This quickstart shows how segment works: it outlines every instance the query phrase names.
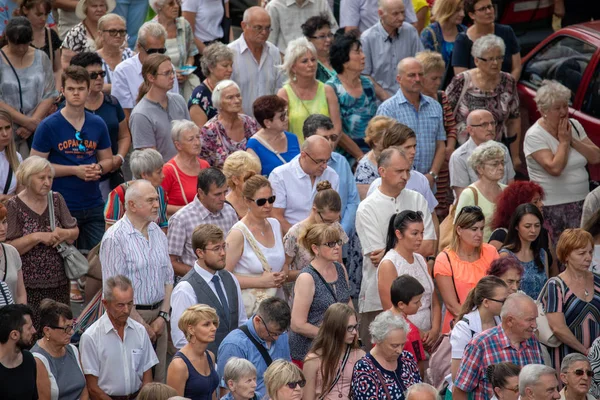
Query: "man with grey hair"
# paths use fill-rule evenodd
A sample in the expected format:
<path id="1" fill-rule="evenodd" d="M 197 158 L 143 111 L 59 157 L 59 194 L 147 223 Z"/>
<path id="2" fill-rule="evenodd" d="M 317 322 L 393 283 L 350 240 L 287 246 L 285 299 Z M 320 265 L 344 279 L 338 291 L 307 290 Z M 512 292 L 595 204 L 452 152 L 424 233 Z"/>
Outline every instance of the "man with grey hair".
<path id="1" fill-rule="evenodd" d="M 99 254 L 102 267 L 103 282 L 117 275 L 126 276 L 135 286 L 134 307 L 131 311 L 131 317 L 144 326 L 152 342 L 156 344 L 156 353 L 160 362 L 154 372 L 154 381 L 164 382 L 166 377 L 166 356 L 168 339 L 167 332 L 167 324 L 170 320 L 170 299 L 173 288 L 173 270 L 169 256 L 167 238 L 155 222 L 158 218 L 159 200 L 158 193 L 148 180 L 136 180 L 130 184 L 125 194 L 125 215 L 107 230 L 102 240 Z"/>
<path id="2" fill-rule="evenodd" d="M 381 153 L 378 160 L 378 171 L 382 179 L 381 184 L 373 193 L 360 203 L 356 217 L 356 229 L 361 243 L 363 256 L 362 281 L 358 303 L 361 321 L 360 337 L 367 348 L 371 348 L 368 333 L 369 324 L 383 309 L 377 288 L 377 267 L 384 255 L 388 229 L 390 219 L 396 214 L 405 210 L 420 211 L 423 215 L 425 231 L 419 253 L 425 257 L 433 255 L 436 234 L 426 199 L 420 194 L 405 187 L 410 175 L 411 165 L 404 151 L 397 147 L 390 147 Z"/>
<path id="3" fill-rule="evenodd" d="M 560 394 L 562 400 L 569 399 L 595 400 L 595 397 L 591 393 L 590 388 L 594 379 L 594 371 L 592 370 L 590 360 L 584 355 L 580 353 L 570 353 L 563 358 L 560 368 L 560 378 L 564 386 Z M 569 394 L 567 396 L 567 390 Z"/>
<path id="4" fill-rule="evenodd" d="M 409 388 L 406 393 L 405 400 L 440 400 L 439 394 L 436 388 L 426 383 L 417 383 Z"/>
<path id="5" fill-rule="evenodd" d="M 131 281 L 123 275 L 117 275 L 106 279 L 104 283 L 102 303 L 107 311 L 82 334 L 80 344 L 81 365 L 86 379 L 88 391 L 92 399 L 108 399 L 112 398 L 135 399 L 142 386 L 152 381 L 152 367 L 159 363 L 149 337 L 144 326 L 132 319 L 130 315 L 134 307 L 134 291 Z"/>
<path id="6" fill-rule="evenodd" d="M 268 12 L 262 7 L 255 6 L 249 8 L 244 12 L 241 26 L 243 33 L 239 38 L 228 45 L 234 53 L 233 71 L 231 77 L 239 86 L 242 94 L 242 105 L 244 114 L 253 116 L 253 101 L 262 95 L 275 95 L 283 85 L 284 75 L 279 67 L 281 63 L 281 56 L 277 46 L 267 41 L 271 29 L 271 19 Z"/>
<path id="7" fill-rule="evenodd" d="M 117 98 L 123 109 L 128 121 L 132 110 L 136 104 L 139 88 L 143 81 L 142 72 L 142 65 L 146 60 L 149 55 L 157 53 L 164 54 L 166 51 L 165 45 L 167 37 L 167 33 L 164 27 L 157 22 L 147 22 L 143 24 L 139 30 L 136 48 L 138 53 L 133 57 L 119 63 L 112 74 L 112 81 L 111 94 Z M 175 78 L 173 85 L 169 90 L 172 93 L 179 93 L 179 85 Z"/>
<path id="8" fill-rule="evenodd" d="M 466 400 L 469 393 L 473 393 L 473 400 L 484 400 L 493 397 L 493 390 L 490 384 L 486 379 L 486 371 L 488 366 L 502 362 L 510 362 L 521 367 L 530 364 L 543 364 L 541 345 L 534 334 L 537 328 L 536 319 L 538 315 L 538 310 L 534 301 L 527 294 L 516 293 L 509 296 L 505 301 L 501 310 L 502 323 L 498 326 L 483 332 L 472 339 L 467 346 L 456 377 L 453 393 L 453 399 L 460 400 Z"/>
<path id="9" fill-rule="evenodd" d="M 556 372 L 553 368 L 540 364 L 530 364 L 523 367 L 519 374 L 519 392 L 521 400 L 543 400 L 560 399 L 561 397 L 557 389 L 558 387 L 558 381 L 556 376 Z"/>
<path id="10" fill-rule="evenodd" d="M 320 136 L 312 136 L 305 140 L 301 147 L 301 154 L 288 163 L 275 168 L 271 173 L 269 177 L 276 199 L 271 214 L 280 221 L 284 234 L 288 231 L 291 226 L 307 218 L 310 213 L 318 184 L 322 181 L 329 181 L 333 190 L 339 191 L 339 176 L 328 164 L 331 158 L 332 150 L 328 140 Z"/>

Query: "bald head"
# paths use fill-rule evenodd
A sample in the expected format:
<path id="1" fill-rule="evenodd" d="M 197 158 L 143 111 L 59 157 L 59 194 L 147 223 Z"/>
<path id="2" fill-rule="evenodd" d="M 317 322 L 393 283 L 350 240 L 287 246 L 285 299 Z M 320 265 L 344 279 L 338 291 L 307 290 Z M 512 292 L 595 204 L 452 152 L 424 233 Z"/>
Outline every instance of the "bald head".
<path id="1" fill-rule="evenodd" d="M 321 136 L 314 135 L 306 139 L 302 145 L 301 150 L 304 151 L 309 152 L 314 151 L 314 150 L 324 146 L 330 148 L 329 143 L 326 139 Z"/>
<path id="2" fill-rule="evenodd" d="M 400 3 L 400 4 L 404 5 L 404 4 L 403 0 L 378 0 L 378 8 L 382 10 L 386 10 L 390 8 L 390 6 L 396 5 Z"/>
<path id="3" fill-rule="evenodd" d="M 476 125 L 481 123 L 481 121 L 486 121 L 490 119 L 494 119 L 492 114 L 488 111 L 484 109 L 478 109 L 470 112 L 467 118 L 467 125 Z"/>
<path id="4" fill-rule="evenodd" d="M 501 312 L 501 317 L 512 316 L 517 318 L 522 317 L 526 313 L 532 308 L 538 309 L 535 302 L 532 298 L 527 295 L 523 293 L 515 293 L 508 296 L 502 307 Z"/>
<path id="5" fill-rule="evenodd" d="M 268 13 L 264 8 L 258 6 L 254 6 L 245 10 L 243 14 L 243 22 L 247 24 L 253 24 L 253 20 L 258 18 L 262 18 L 267 17 L 270 21 L 270 17 Z"/>
<path id="6" fill-rule="evenodd" d="M 400 76 L 404 74 L 407 70 L 417 68 L 423 69 L 422 63 L 417 59 L 413 57 L 406 57 L 399 62 L 397 68 L 397 72 L 398 76 Z"/>

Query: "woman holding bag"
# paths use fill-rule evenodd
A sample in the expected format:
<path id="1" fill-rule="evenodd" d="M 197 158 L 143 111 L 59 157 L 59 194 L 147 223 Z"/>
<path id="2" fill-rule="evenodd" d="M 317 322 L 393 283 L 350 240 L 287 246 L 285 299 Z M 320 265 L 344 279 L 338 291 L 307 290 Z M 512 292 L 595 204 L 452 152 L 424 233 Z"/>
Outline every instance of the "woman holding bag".
<path id="1" fill-rule="evenodd" d="M 253 175 L 244 182 L 242 191 L 248 210 L 247 214 L 237 223 L 233 226 L 226 240 L 227 244 L 226 269 L 235 275 L 239 282 L 242 290 L 242 295 L 248 318 L 255 313 L 261 300 L 276 295 L 283 299 L 283 292 L 281 288 L 288 275 L 288 267 L 285 263 L 285 257 L 281 227 L 277 220 L 270 217 L 275 199 L 270 183 L 264 176 Z"/>

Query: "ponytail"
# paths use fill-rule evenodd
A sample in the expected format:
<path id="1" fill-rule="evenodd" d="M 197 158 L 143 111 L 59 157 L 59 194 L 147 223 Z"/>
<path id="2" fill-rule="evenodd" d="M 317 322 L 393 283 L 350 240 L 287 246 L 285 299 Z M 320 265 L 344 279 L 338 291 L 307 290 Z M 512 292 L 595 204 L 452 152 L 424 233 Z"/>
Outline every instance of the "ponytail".
<path id="1" fill-rule="evenodd" d="M 419 211 L 406 210 L 399 213 L 393 215 L 390 219 L 387 232 L 386 246 L 385 253 L 392 249 L 396 246 L 397 242 L 396 231 L 400 231 L 400 233 L 404 233 L 407 228 L 409 223 L 423 223 L 423 214 Z"/>
<path id="2" fill-rule="evenodd" d="M 508 288 L 505 282 L 498 277 L 489 275 L 483 277 L 469 293 L 462 306 L 459 314 L 456 319 L 456 321 L 460 321 L 467 314 L 473 311 L 480 306 L 486 298 L 492 298 L 494 295 L 494 291 L 499 287 Z"/>

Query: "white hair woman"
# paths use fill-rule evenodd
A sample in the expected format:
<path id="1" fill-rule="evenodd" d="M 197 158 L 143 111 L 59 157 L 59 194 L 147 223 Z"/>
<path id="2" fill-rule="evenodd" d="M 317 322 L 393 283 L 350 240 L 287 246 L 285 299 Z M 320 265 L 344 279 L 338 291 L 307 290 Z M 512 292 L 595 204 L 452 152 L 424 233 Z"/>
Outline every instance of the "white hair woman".
<path id="1" fill-rule="evenodd" d="M 111 13 L 105 15 L 98 20 L 98 41 L 103 45 L 96 53 L 103 59 L 102 68 L 105 73 L 103 92 L 109 94 L 111 93 L 112 83 L 112 74 L 119 63 L 136 55 L 129 47 L 124 46 L 127 35 L 126 22 L 124 18 L 119 15 Z"/>
<path id="2" fill-rule="evenodd" d="M 223 380 L 227 386 L 229 393 L 221 399 L 224 400 L 255 400 L 259 398 L 255 392 L 257 385 L 257 372 L 255 366 L 249 361 L 245 359 L 236 357 L 232 357 L 228 359 L 224 369 Z"/>
<path id="3" fill-rule="evenodd" d="M 600 162 L 600 150 L 588 137 L 583 127 L 577 120 L 569 118 L 569 104 L 572 94 L 570 90 L 556 81 L 544 81 L 538 90 L 534 99 L 542 117 L 527 131 L 524 141 L 524 154 L 526 158 L 527 169 L 530 179 L 540 185 L 547 195 L 544 201 L 543 213 L 550 225 L 551 243 L 557 243 L 559 235 L 566 229 L 579 227 L 584 200 L 589 191 L 589 178 L 586 165 Z"/>

